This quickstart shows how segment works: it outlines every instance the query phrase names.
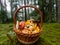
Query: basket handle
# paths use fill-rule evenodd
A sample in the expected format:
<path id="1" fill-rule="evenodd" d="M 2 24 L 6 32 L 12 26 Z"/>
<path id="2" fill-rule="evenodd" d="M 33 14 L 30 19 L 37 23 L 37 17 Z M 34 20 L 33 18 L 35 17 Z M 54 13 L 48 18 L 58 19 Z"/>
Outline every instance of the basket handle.
<path id="1" fill-rule="evenodd" d="M 28 7 L 34 8 L 39 14 L 41 16 L 41 20 L 40 27 L 42 27 L 43 19 L 43 14 L 42 13 L 36 6 L 32 5 L 26 5 L 24 6 L 19 6 L 21 7 L 17 9 L 14 14 L 14 27 L 16 30 L 16 16 L 20 9 Z"/>

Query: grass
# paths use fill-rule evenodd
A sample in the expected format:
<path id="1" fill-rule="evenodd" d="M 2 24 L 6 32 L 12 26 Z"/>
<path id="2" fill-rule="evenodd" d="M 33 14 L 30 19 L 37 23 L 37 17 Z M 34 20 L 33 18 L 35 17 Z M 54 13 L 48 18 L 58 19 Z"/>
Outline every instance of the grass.
<path id="1" fill-rule="evenodd" d="M 43 30 L 41 35 L 40 36 L 39 40 L 34 44 L 32 45 L 60 45 L 60 24 L 56 23 L 48 23 L 50 24 L 44 23 L 43 26 Z M 0 24 L 0 45 L 23 45 L 19 43 L 14 32 L 13 31 L 13 24 Z M 12 38 L 12 40 L 10 40 L 7 36 L 8 33 Z"/>
<path id="2" fill-rule="evenodd" d="M 53 23 L 49 24 L 45 24 L 43 27 L 43 34 L 40 36 L 42 37 L 46 40 L 52 45 L 60 45 L 60 42 L 59 44 L 60 40 L 60 35 L 59 37 L 60 33 L 60 24 L 56 23 L 53 24 Z"/>

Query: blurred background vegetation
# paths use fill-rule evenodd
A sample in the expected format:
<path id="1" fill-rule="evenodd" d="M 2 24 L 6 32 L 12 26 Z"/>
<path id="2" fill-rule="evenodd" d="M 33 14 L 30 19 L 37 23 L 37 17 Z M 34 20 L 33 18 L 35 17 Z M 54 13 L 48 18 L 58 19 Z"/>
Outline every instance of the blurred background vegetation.
<path id="1" fill-rule="evenodd" d="M 26 0 L 26 1 L 25 0 L 0 0 L 0 23 L 6 23 L 6 22 L 9 22 L 10 23 L 10 22 L 13 22 L 13 16 L 14 16 L 13 14 L 14 14 L 15 11 L 16 11 L 17 8 L 19 8 L 20 6 L 27 5 L 28 3 L 29 5 L 35 5 L 36 7 L 39 8 L 42 12 L 43 13 L 43 20 L 44 20 L 44 22 L 51 23 L 51 22 L 57 22 L 58 19 L 57 19 L 58 17 L 57 17 L 57 3 L 56 0 Z M 30 16 L 27 15 L 30 15 L 34 17 L 39 17 L 39 16 L 36 16 L 38 14 L 32 12 L 35 12 L 33 8 L 30 8 L 30 7 L 29 8 L 23 8 L 23 9 L 21 9 L 21 12 L 20 11 L 18 15 L 21 15 L 17 17 L 22 17 L 22 19 L 24 19 L 24 16 L 23 15 L 25 15 L 26 17 L 26 19 L 29 18 Z M 21 20 L 21 18 L 20 19 Z M 33 15 L 34 15 L 34 16 Z"/>

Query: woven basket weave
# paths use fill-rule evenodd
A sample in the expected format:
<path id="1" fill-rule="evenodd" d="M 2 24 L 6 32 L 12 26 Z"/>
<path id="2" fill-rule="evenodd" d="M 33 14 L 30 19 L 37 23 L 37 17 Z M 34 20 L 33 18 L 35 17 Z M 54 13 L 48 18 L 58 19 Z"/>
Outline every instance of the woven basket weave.
<path id="1" fill-rule="evenodd" d="M 34 43 L 38 40 L 42 30 L 42 12 L 36 7 L 32 5 L 24 5 L 26 6 L 21 6 L 20 8 L 15 11 L 14 16 L 14 32 L 15 32 L 18 39 L 21 43 L 26 44 L 30 44 Z M 25 8 L 27 7 L 30 7 L 35 9 L 37 11 L 41 18 L 40 21 L 41 19 L 40 25 L 38 26 L 40 29 L 41 30 L 37 33 L 33 34 L 26 34 L 19 32 L 16 28 L 16 24 L 17 20 L 16 22 L 16 16 L 20 9 Z"/>

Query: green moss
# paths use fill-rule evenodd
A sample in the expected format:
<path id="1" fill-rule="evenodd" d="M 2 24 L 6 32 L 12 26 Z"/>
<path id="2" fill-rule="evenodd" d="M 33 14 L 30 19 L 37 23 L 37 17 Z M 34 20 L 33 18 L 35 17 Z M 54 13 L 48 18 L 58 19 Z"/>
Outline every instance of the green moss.
<path id="1" fill-rule="evenodd" d="M 60 45 L 60 24 L 56 23 L 47 23 L 49 24 L 45 23 L 43 25 L 43 30 L 41 35 L 40 36 L 39 40 L 34 44 L 32 45 Z M 17 39 L 15 33 L 13 33 L 13 24 L 0 24 L 0 45 L 4 45 L 2 44 L 7 45 L 20 45 L 20 44 Z M 9 40 L 9 38 L 7 36 L 8 33 L 12 38 L 14 40 Z"/>

